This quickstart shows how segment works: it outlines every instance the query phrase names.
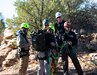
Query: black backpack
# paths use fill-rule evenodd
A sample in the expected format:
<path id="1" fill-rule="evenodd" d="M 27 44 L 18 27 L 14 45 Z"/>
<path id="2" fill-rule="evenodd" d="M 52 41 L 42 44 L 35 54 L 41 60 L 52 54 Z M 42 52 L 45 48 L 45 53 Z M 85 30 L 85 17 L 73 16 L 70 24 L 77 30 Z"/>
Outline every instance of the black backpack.
<path id="1" fill-rule="evenodd" d="M 37 51 L 45 51 L 46 49 L 46 45 L 45 34 L 43 30 L 39 30 L 36 32 L 32 32 L 31 35 L 32 44 L 33 48 Z"/>

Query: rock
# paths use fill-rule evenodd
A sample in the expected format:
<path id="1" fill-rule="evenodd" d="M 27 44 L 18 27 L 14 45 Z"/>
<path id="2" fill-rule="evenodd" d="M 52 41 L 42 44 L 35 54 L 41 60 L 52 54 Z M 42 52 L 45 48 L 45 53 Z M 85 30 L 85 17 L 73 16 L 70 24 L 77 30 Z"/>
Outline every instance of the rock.
<path id="1" fill-rule="evenodd" d="M 80 29 L 80 34 L 85 34 L 85 30 L 84 29 Z"/>
<path id="2" fill-rule="evenodd" d="M 88 50 L 90 50 L 92 52 L 97 50 L 97 40 L 96 39 L 92 39 L 94 40 L 90 41 L 90 43 L 87 43 L 86 48 L 87 46 Z"/>
<path id="3" fill-rule="evenodd" d="M 14 39 L 4 39 L 1 43 L 1 47 L 4 48 L 8 47 L 14 49 L 18 48 L 17 47 L 16 42 L 16 38 L 12 38 Z"/>
<path id="4" fill-rule="evenodd" d="M 9 59 L 11 60 L 5 60 L 3 63 L 3 67 L 9 67 L 14 65 L 17 61 L 18 60 Z"/>
<path id="5" fill-rule="evenodd" d="M 78 49 L 81 50 L 85 51 L 86 50 L 90 52 L 95 52 L 97 49 L 97 33 L 95 33 L 91 34 L 86 36 L 87 35 L 81 35 L 78 39 Z"/>
<path id="6" fill-rule="evenodd" d="M 32 70 L 37 70 L 39 64 L 38 61 L 34 60 L 33 60 L 29 63 L 29 67 L 30 66 L 34 69 Z"/>
<path id="7" fill-rule="evenodd" d="M 4 36 L 0 35 L 0 44 L 1 42 L 2 40 L 3 42 L 3 37 Z"/>
<path id="8" fill-rule="evenodd" d="M 32 53 L 29 58 L 31 60 L 32 60 L 36 59 L 36 55 L 32 55 Z"/>
<path id="9" fill-rule="evenodd" d="M 8 43 L 9 40 L 8 39 L 3 39 L 3 42 L 2 40 L 1 45 L 5 44 L 9 44 Z"/>
<path id="10" fill-rule="evenodd" d="M 1 50 L 0 48 L 0 56 L 7 56 L 7 55 L 12 49 L 13 48 L 6 47 L 6 48 Z"/>
<path id="11" fill-rule="evenodd" d="M 97 53 L 90 53 L 89 55 L 90 57 L 97 56 Z"/>
<path id="12" fill-rule="evenodd" d="M 90 56 L 92 60 L 97 60 L 97 53 L 90 53 L 89 56 Z"/>
<path id="13" fill-rule="evenodd" d="M 6 67 L 13 66 L 17 61 L 17 57 L 16 56 L 17 50 L 15 50 L 17 49 L 13 50 L 10 52 L 9 53 L 7 57 L 6 56 L 4 63 L 3 61 L 3 66 Z"/>
<path id="14" fill-rule="evenodd" d="M 13 59 L 17 57 L 13 56 L 15 54 L 15 52 L 11 52 L 11 53 L 9 53 L 12 49 L 16 49 L 17 48 L 17 45 L 16 45 L 16 38 L 14 38 L 14 34 L 11 29 L 6 28 L 4 32 L 4 37 L 3 37 L 3 41 L 1 42 L 1 45 L 0 45 L 0 66 L 2 65 L 2 61 L 4 64 L 6 63 L 6 64 L 9 64 L 9 63 L 12 65 L 17 61 Z M 5 60 L 5 58 L 7 59 Z M 9 55 L 7 56 L 7 55 Z M 9 53 L 9 54 L 8 53 Z M 13 55 L 12 54 L 13 54 Z M 12 55 L 12 56 L 11 56 Z M 7 58 L 6 57 L 7 57 Z M 12 58 L 11 57 L 12 57 Z M 10 58 L 10 59 L 9 59 Z M 5 60 L 5 61 L 4 60 Z M 4 62 L 3 61 L 4 61 Z M 7 66 L 8 66 L 8 65 Z"/>
<path id="15" fill-rule="evenodd" d="M 11 30 L 11 29 L 6 28 L 4 31 L 4 39 L 9 39 L 13 38 L 14 34 Z"/>
<path id="16" fill-rule="evenodd" d="M 11 53 L 10 51 L 6 58 L 6 60 L 14 59 L 18 58 L 16 57 L 17 49 L 14 49 L 16 50 L 12 50 Z"/>
<path id="17" fill-rule="evenodd" d="M 16 38 L 11 39 L 13 40 L 9 40 L 7 46 L 13 49 L 16 49 L 17 47 L 16 42 Z"/>
<path id="18" fill-rule="evenodd" d="M 2 44 L 0 47 L 0 51 L 6 48 L 8 46 L 6 44 Z"/>
<path id="19" fill-rule="evenodd" d="M 8 54 L 12 49 L 13 48 L 6 48 L 4 49 L 0 49 L 0 66 L 1 66 L 3 61 L 4 61 Z"/>

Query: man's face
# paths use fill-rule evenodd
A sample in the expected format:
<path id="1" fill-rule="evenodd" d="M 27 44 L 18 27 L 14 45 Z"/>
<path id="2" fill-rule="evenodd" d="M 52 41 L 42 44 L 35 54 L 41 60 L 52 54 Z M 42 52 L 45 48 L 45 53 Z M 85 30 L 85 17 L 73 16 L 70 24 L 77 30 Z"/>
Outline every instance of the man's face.
<path id="1" fill-rule="evenodd" d="M 70 31 L 70 27 L 65 27 L 64 25 L 64 27 L 66 31 Z"/>
<path id="2" fill-rule="evenodd" d="M 23 28 L 23 30 L 27 35 L 28 29 L 28 28 Z"/>
<path id="3" fill-rule="evenodd" d="M 48 29 L 49 27 L 49 25 L 45 25 L 45 29 Z"/>
<path id="4" fill-rule="evenodd" d="M 57 17 L 57 19 L 58 23 L 62 22 L 62 17 L 60 16 L 61 17 Z"/>
<path id="5" fill-rule="evenodd" d="M 66 31 L 70 31 L 71 27 L 70 26 L 70 22 L 68 21 L 67 20 L 64 24 L 64 28 Z"/>

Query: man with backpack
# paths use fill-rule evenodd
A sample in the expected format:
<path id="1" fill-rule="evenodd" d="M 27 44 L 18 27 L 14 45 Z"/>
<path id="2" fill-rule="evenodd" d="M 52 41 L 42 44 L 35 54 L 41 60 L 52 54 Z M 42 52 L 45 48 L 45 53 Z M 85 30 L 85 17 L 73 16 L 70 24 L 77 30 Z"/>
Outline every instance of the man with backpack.
<path id="1" fill-rule="evenodd" d="M 43 51 L 39 51 L 38 56 L 39 61 L 39 65 L 37 75 L 49 75 L 49 71 L 48 66 L 50 63 L 48 59 L 48 58 L 50 55 L 50 51 L 53 47 L 54 49 L 54 40 L 55 40 L 53 35 L 52 32 L 52 31 L 49 27 L 49 20 L 48 19 L 44 19 L 43 22 L 43 30 L 42 30 L 45 35 L 45 39 L 46 43 L 45 41 L 46 47 L 47 48 Z"/>
<path id="2" fill-rule="evenodd" d="M 30 47 L 29 49 L 30 45 L 30 44 L 27 37 L 27 33 L 29 28 L 29 24 L 27 23 L 22 23 L 21 25 L 21 29 L 17 31 L 16 36 L 17 34 L 17 41 L 18 51 L 18 55 L 20 59 L 19 73 L 19 75 L 26 75 L 27 68 L 28 66 L 29 55 L 29 51 Z"/>

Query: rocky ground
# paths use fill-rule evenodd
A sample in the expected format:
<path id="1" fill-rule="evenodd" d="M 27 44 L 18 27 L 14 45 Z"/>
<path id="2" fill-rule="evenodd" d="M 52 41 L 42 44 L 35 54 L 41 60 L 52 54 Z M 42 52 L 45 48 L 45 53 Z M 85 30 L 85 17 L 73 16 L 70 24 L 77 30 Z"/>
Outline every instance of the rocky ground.
<path id="1" fill-rule="evenodd" d="M 97 75 L 97 53 L 95 52 L 96 53 L 91 53 L 85 54 L 87 53 L 83 54 L 85 53 L 80 54 L 82 53 L 78 54 L 78 57 L 80 61 L 82 68 L 84 72 L 84 75 Z M 18 68 L 19 64 L 18 62 L 13 66 L 8 67 L 4 68 L 1 68 L 0 73 L 0 75 L 18 75 L 18 71 L 19 67 Z M 28 75 L 36 75 L 36 74 L 38 63 L 37 61 L 32 59 L 34 56 L 33 55 L 29 56 L 32 57 L 29 62 L 29 65 L 27 71 Z M 69 75 L 77 75 L 74 65 L 73 65 L 71 60 L 69 57 Z M 59 61 L 58 67 L 56 71 L 55 75 L 62 75 L 63 74 L 62 63 Z"/>

